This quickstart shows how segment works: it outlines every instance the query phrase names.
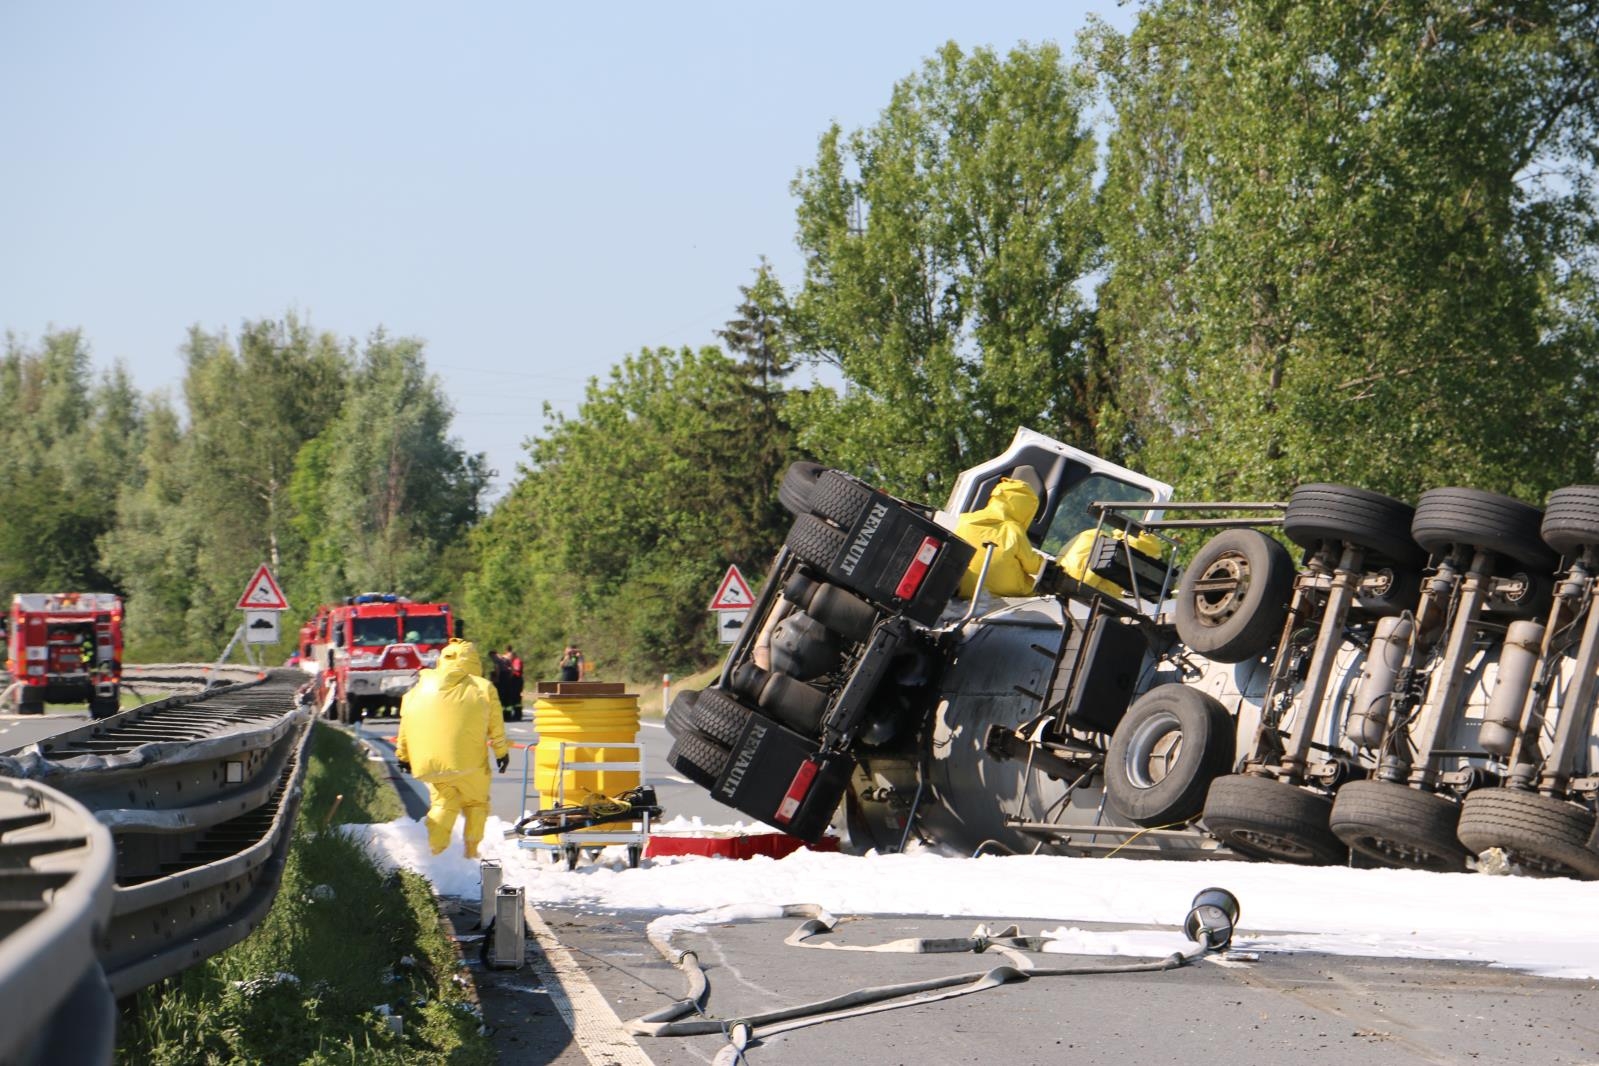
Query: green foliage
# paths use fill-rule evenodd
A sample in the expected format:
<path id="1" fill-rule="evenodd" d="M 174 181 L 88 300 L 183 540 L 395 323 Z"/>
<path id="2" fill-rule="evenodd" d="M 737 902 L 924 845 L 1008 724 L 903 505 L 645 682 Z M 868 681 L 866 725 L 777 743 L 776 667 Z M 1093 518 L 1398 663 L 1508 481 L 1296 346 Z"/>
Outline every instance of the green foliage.
<path id="1" fill-rule="evenodd" d="M 781 529 L 770 524 L 778 471 L 788 462 L 787 430 L 778 417 L 775 396 L 764 394 L 760 376 L 716 349 L 645 349 L 612 368 L 607 381 L 592 380 L 576 417 L 549 415 L 545 435 L 529 443 L 530 462 L 518 484 L 473 539 L 480 568 L 471 581 L 467 600 L 478 637 L 496 645 L 511 640 L 526 649 L 529 663 L 552 662 L 565 638 L 580 638 L 591 665 L 614 676 L 701 664 L 715 654 L 714 633 L 705 607 L 729 562 L 757 575 L 775 549 Z"/>
<path id="2" fill-rule="evenodd" d="M 1095 145 L 1084 118 L 1088 95 L 1054 45 L 1016 48 L 1003 58 L 981 47 L 966 56 L 953 42 L 897 87 L 877 123 L 847 135 L 835 125 L 822 136 L 816 162 L 795 181 L 799 246 L 806 256 L 806 274 L 791 315 L 795 351 L 804 359 L 838 368 L 848 385 L 843 395 L 822 389 L 795 398 L 794 415 L 805 450 L 915 498 L 940 498 L 961 469 L 998 451 L 1022 423 L 1077 443 L 1092 440 L 1098 384 L 1092 316 L 1080 288 L 1098 261 L 1092 189 Z"/>
<path id="3" fill-rule="evenodd" d="M 144 406 L 122 367 L 116 367 L 96 381 L 91 381 L 89 348 L 77 330 L 49 333 L 32 349 L 8 333 L 0 363 L 0 408 L 7 416 L 0 426 L 0 595 L 6 604 L 15 592 L 113 590 L 114 583 L 101 564 L 96 542 L 113 528 L 118 487 L 132 475 L 143 438 Z"/>
<path id="4" fill-rule="evenodd" d="M 303 447 L 290 495 L 297 508 L 296 527 L 309 550 L 308 574 L 315 574 L 312 599 L 322 603 L 353 590 L 384 590 L 428 600 L 448 592 L 454 576 L 440 566 L 442 550 L 460 540 L 479 514 L 479 499 L 489 478 L 483 455 L 466 455 L 448 433 L 453 414 L 439 381 L 427 372 L 421 342 L 411 339 L 392 340 L 380 331 L 369 338 L 348 382 L 346 400 L 324 432 Z"/>
<path id="5" fill-rule="evenodd" d="M 1115 111 L 1102 216 L 1111 270 L 1102 292 L 1102 319 L 1119 372 L 1115 415 L 1104 420 L 1108 445 L 1136 448 L 1145 464 L 1196 497 L 1276 496 L 1303 479 L 1343 480 L 1412 497 L 1427 486 L 1465 484 L 1538 496 L 1553 486 L 1594 477 L 1593 348 L 1574 340 L 1591 337 L 1594 307 L 1577 296 L 1591 285 L 1595 42 L 1599 15 L 1587 4 L 1441 4 L 1419 0 L 1377 6 L 1352 2 L 1199 4 L 1177 0 L 1148 7 L 1129 38 L 1101 30 L 1088 39 Z"/>
<path id="6" fill-rule="evenodd" d="M 244 1063 L 364 1063 L 468 1066 L 493 1062 L 492 1048 L 478 1032 L 481 1020 L 465 991 L 455 983 L 455 952 L 439 928 L 436 906 L 425 880 L 406 871 L 385 876 L 358 845 L 338 831 L 321 831 L 335 792 L 345 795 L 338 814 L 340 822 L 390 816 L 399 803 L 391 787 L 372 776 L 360 747 L 332 729 L 317 725 L 305 794 L 277 901 L 260 927 L 240 944 L 190 969 L 168 985 L 140 992 L 123 1011 L 117 1062 L 180 1066 Z M 396 1035 L 373 1007 L 385 1003 L 404 1018 L 404 1035 Z"/>

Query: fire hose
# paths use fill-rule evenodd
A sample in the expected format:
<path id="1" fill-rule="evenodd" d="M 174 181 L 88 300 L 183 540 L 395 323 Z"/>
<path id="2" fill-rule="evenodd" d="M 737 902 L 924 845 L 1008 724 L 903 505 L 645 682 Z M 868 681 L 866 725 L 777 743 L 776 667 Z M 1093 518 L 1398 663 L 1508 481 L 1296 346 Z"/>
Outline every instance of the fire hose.
<path id="1" fill-rule="evenodd" d="M 650 933 L 651 945 L 686 977 L 686 995 L 670 1005 L 625 1023 L 632 1034 L 659 1037 L 725 1034 L 729 1042 L 715 1059 L 717 1066 L 738 1061 L 746 1049 L 776 1035 L 822 1023 L 900 1008 L 937 1002 L 1035 978 L 1157 972 L 1176 969 L 1229 947 L 1240 911 L 1237 899 L 1224 889 L 1207 888 L 1195 896 L 1183 928 L 1193 946 L 1158 959 L 1129 963 L 1035 968 L 1025 954 L 1044 951 L 1053 938 L 1021 935 L 1014 925 L 994 934 L 982 925 L 969 937 L 903 939 L 877 945 L 851 946 L 809 942 L 832 931 L 838 920 L 814 903 L 784 906 L 783 916 L 807 919 L 784 940 L 791 946 L 831 950 L 927 954 L 996 952 L 1007 957 L 1010 963 L 985 970 L 855 990 L 838 996 L 735 1019 L 717 1019 L 706 1013 L 711 987 L 695 951 L 675 951 L 668 938 Z"/>

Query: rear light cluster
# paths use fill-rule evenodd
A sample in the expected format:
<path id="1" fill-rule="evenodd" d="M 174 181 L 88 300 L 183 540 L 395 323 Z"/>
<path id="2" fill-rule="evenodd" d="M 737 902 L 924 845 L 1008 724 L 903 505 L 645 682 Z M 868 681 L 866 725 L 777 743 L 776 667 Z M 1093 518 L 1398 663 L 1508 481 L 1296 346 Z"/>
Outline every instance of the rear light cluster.
<path id="1" fill-rule="evenodd" d="M 920 588 L 938 555 L 940 543 L 932 537 L 925 537 L 921 543 L 895 589 L 895 597 L 904 600 L 912 599 Z"/>

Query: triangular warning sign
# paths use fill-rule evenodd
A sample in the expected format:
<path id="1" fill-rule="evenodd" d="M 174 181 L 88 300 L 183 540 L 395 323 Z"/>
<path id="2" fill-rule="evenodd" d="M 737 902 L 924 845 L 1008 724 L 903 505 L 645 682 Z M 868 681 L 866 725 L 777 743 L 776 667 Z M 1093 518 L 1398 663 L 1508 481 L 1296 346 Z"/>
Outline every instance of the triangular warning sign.
<path id="1" fill-rule="evenodd" d="M 262 564 L 251 579 L 236 606 L 242 610 L 287 610 L 290 606 L 267 566 Z"/>
<path id="2" fill-rule="evenodd" d="M 727 570 L 708 609 L 715 611 L 744 610 L 754 606 L 754 597 L 748 585 L 736 565 L 730 565 Z"/>

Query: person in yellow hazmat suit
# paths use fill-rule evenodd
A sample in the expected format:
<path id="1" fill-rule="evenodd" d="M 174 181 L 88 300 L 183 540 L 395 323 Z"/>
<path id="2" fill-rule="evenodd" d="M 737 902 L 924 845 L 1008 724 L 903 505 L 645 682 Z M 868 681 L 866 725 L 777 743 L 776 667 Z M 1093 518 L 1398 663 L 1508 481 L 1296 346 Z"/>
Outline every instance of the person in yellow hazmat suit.
<path id="1" fill-rule="evenodd" d="M 1039 507 L 1043 484 L 1032 466 L 1022 466 L 997 482 L 983 508 L 959 515 L 955 529 L 956 535 L 977 549 L 958 587 L 957 596 L 969 600 L 977 590 L 977 581 L 984 564 L 987 542 L 995 546 L 984 584 L 986 591 L 999 596 L 1025 596 L 1031 594 L 1040 571 L 1047 559 L 1030 544 L 1026 531 Z"/>
<path id="2" fill-rule="evenodd" d="M 466 858 L 476 858 L 489 812 L 490 774 L 487 749 L 492 747 L 499 773 L 505 773 L 509 763 L 509 744 L 505 736 L 500 705 L 492 684 L 482 676 L 482 663 L 474 644 L 454 638 L 440 651 L 436 667 L 420 671 L 417 683 L 402 697 L 396 755 L 400 768 L 427 784 L 432 802 L 425 820 L 432 853 L 439 854 L 447 847 L 458 814 L 465 814 L 464 842 Z"/>

